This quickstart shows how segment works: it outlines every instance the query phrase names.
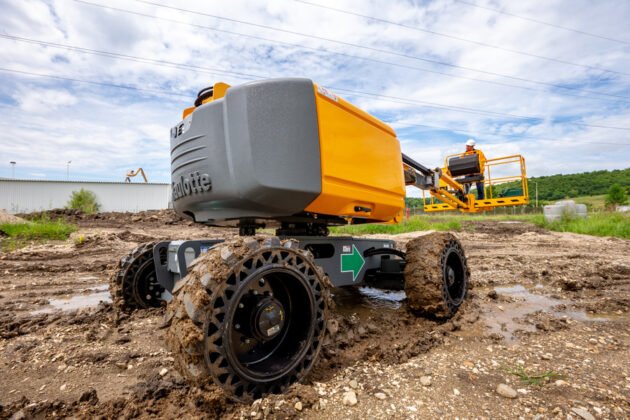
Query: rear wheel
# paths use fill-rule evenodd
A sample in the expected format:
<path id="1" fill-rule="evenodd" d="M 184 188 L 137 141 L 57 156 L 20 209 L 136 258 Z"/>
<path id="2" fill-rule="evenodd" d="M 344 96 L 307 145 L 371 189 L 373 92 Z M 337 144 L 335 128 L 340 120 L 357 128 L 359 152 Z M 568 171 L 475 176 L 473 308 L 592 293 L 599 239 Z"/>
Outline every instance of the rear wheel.
<path id="1" fill-rule="evenodd" d="M 312 368 L 320 352 L 326 327 L 328 293 L 325 286 L 327 282 L 322 271 L 315 266 L 308 252 L 298 249 L 293 241 L 281 241 L 276 238 L 253 238 L 220 245 L 197 260 L 184 281 L 185 285 L 174 292 L 174 298 L 167 308 L 167 317 L 172 320 L 167 335 L 167 345 L 173 353 L 180 371 L 197 384 L 202 384 L 210 379 L 235 399 L 246 401 L 258 398 L 263 394 L 283 392 L 290 384 L 303 378 Z"/>
<path id="2" fill-rule="evenodd" d="M 120 309 L 137 309 L 155 307 L 159 307 L 162 303 L 162 293 L 164 289 L 157 281 L 153 256 L 154 242 L 143 244 L 133 250 L 127 255 L 120 260 L 119 268 L 110 279 L 110 291 L 113 300 L 114 306 Z"/>
<path id="3" fill-rule="evenodd" d="M 414 311 L 442 318 L 448 318 L 455 314 L 466 298 L 470 275 L 466 257 L 460 242 L 453 234 L 444 232 L 437 232 L 413 239 L 407 243 L 405 275 L 405 290 L 409 307 Z"/>

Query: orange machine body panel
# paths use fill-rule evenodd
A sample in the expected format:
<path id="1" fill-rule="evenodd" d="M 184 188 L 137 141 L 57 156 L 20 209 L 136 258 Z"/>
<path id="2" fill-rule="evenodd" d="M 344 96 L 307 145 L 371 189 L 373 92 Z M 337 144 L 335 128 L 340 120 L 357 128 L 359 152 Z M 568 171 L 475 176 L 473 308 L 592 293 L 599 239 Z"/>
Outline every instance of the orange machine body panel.
<path id="1" fill-rule="evenodd" d="M 393 129 L 379 120 L 325 89 L 314 84 L 319 131 L 321 161 L 322 187 L 321 193 L 304 211 L 315 213 L 363 219 L 367 221 L 396 222 L 401 219 L 404 207 L 405 187 L 402 159 L 400 144 Z"/>

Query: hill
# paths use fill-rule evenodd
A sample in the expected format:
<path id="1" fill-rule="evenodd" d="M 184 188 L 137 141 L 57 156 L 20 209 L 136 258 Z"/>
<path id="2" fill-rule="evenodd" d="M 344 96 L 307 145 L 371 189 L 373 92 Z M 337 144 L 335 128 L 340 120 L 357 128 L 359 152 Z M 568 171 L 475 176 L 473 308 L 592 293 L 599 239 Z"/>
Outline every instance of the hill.
<path id="1" fill-rule="evenodd" d="M 534 195 L 536 186 L 538 183 L 538 196 L 539 200 L 555 200 L 585 196 L 603 195 L 607 193 L 610 186 L 616 183 L 630 191 L 630 168 L 627 169 L 607 171 L 607 170 L 588 172 L 576 174 L 557 175 L 529 178 L 530 197 Z"/>

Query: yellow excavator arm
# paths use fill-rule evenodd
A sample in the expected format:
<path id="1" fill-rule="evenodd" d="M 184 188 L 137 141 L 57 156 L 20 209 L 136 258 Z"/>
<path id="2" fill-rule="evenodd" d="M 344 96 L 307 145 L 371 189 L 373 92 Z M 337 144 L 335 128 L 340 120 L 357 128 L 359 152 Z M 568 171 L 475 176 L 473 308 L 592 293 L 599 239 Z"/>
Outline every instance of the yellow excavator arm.
<path id="1" fill-rule="evenodd" d="M 126 184 L 131 182 L 131 178 L 136 176 L 140 174 L 144 180 L 145 183 L 148 183 L 148 180 L 143 168 L 138 168 L 135 172 L 131 169 L 127 174 L 125 180 Z"/>

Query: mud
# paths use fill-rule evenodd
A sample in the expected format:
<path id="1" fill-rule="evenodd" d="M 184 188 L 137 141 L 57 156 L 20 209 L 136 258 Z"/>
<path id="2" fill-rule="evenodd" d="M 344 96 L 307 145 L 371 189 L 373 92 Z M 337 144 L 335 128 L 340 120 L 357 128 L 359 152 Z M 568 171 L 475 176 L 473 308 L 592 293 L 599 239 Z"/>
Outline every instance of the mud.
<path id="1" fill-rule="evenodd" d="M 407 263 L 405 269 L 405 290 L 408 306 L 421 315 L 425 314 L 441 318 L 449 317 L 457 308 L 449 307 L 445 302 L 445 293 L 442 279 L 446 262 L 445 250 L 447 245 L 454 244 L 458 249 L 462 249 L 457 240 L 452 234 L 445 232 L 435 232 L 435 233 L 412 239 L 406 243 L 406 249 Z M 464 256 L 462 255 L 466 279 L 471 276 Z M 467 293 L 464 288 L 463 294 Z"/>
<path id="2" fill-rule="evenodd" d="M 452 418 L 456 417 L 517 418 L 577 418 L 574 409 L 584 409 L 597 418 L 628 418 L 630 395 L 630 241 L 546 232 L 525 223 L 472 223 L 457 235 L 468 257 L 473 287 L 469 299 L 451 321 L 434 321 L 408 312 L 403 292 L 385 292 L 373 289 L 332 290 L 335 308 L 331 316 L 329 335 L 318 363 L 303 383 L 294 385 L 284 394 L 269 396 L 247 405 L 228 401 L 220 390 L 213 386 L 193 387 L 177 372 L 173 355 L 165 347 L 165 321 L 163 308 L 116 315 L 103 288 L 119 258 L 146 239 L 152 240 L 234 236 L 234 231 L 193 225 L 171 214 L 156 213 L 89 216 L 60 212 L 49 217 L 66 217 L 78 223 L 83 240 L 37 244 L 0 256 L 0 394 L 0 418 L 74 417 L 81 418 L 215 418 Z M 539 385 L 526 384 L 509 372 L 520 366 L 529 372 L 554 371 L 560 376 Z M 518 391 L 515 399 L 502 398 L 495 391 L 498 384 L 506 384 Z M 349 391 L 355 394 L 357 405 L 345 405 L 341 400 Z M 422 232 L 395 236 L 402 246 Z"/>

